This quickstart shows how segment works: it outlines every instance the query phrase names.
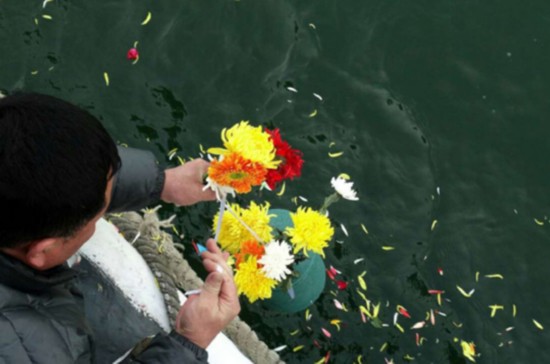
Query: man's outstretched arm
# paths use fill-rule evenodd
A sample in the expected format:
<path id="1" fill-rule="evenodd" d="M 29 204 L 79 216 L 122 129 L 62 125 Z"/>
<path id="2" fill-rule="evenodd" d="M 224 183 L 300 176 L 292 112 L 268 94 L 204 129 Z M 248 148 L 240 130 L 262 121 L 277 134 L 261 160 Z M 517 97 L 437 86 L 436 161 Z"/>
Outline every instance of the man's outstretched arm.
<path id="1" fill-rule="evenodd" d="M 180 206 L 190 205 L 203 201 L 210 201 L 215 199 L 215 194 L 211 190 L 203 191 L 203 177 L 208 168 L 209 163 L 201 159 L 194 160 L 177 167 L 171 168 L 165 170 L 159 166 L 153 154 L 149 151 L 131 148 L 118 147 L 121 160 L 121 168 L 114 177 L 115 179 L 111 203 L 108 212 L 135 211 L 156 204 L 161 200 Z"/>

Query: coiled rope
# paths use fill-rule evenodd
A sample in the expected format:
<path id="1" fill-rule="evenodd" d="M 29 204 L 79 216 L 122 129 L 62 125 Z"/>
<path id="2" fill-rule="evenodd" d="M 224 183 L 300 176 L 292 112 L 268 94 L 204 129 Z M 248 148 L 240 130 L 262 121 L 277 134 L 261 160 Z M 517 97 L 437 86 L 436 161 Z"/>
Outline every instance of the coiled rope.
<path id="1" fill-rule="evenodd" d="M 160 229 L 171 228 L 171 219 L 160 221 L 156 212 L 158 208 L 151 210 L 145 210 L 143 216 L 135 212 L 128 212 L 117 214 L 109 214 L 106 218 L 115 225 L 123 235 L 136 249 L 142 256 L 154 274 L 159 284 L 169 316 L 170 324 L 173 328 L 180 307 L 178 295 L 178 288 L 185 291 L 195 289 L 204 285 L 202 281 L 177 249 L 170 234 Z M 246 323 L 237 317 L 225 328 L 224 333 L 254 364 L 284 364 L 277 353 L 269 348 Z"/>

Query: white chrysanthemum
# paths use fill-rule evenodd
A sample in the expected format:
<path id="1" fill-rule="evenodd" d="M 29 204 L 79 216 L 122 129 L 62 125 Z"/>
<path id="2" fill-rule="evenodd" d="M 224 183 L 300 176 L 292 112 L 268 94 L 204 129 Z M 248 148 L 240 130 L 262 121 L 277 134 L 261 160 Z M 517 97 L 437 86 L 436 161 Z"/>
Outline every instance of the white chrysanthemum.
<path id="1" fill-rule="evenodd" d="M 340 177 L 334 178 L 334 176 L 331 180 L 331 185 L 342 198 L 349 200 L 355 201 L 359 200 L 356 194 L 356 190 L 353 190 L 353 182 L 347 182 L 344 178 Z"/>
<path id="2" fill-rule="evenodd" d="M 203 187 L 203 190 L 211 189 L 215 192 L 216 196 L 219 201 L 226 198 L 227 195 L 229 194 L 235 197 L 235 190 L 231 187 L 227 186 L 223 186 L 217 183 L 208 177 L 206 179 L 207 184 Z"/>
<path id="3" fill-rule="evenodd" d="M 294 257 L 291 253 L 291 246 L 285 241 L 277 242 L 279 241 L 272 241 L 265 246 L 265 253 L 257 262 L 263 265 L 262 270 L 267 277 L 281 282 L 291 272 L 288 266 L 294 262 Z"/>

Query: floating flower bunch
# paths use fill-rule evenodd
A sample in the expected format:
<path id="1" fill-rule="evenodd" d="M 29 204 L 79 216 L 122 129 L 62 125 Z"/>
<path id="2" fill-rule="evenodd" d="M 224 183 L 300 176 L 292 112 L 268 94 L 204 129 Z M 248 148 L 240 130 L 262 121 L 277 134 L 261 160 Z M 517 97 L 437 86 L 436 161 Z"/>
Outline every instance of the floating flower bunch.
<path id="1" fill-rule="evenodd" d="M 276 216 L 269 212 L 269 203 L 259 205 L 252 201 L 249 208 L 243 208 L 236 204 L 228 204 L 227 209 L 231 213 L 224 216 L 218 240 L 219 244 L 234 257 L 235 281 L 237 285 L 239 294 L 244 294 L 250 302 L 271 297 L 273 289 L 279 286 L 288 287 L 291 278 L 297 275 L 293 270 L 294 264 L 308 258 L 311 253 L 319 254 L 324 257 L 324 250 L 329 244 L 334 234 L 334 230 L 328 217 L 308 207 L 300 207 L 294 212 L 289 213 L 293 224 L 282 231 L 278 231 L 270 225 L 272 218 Z M 214 217 L 213 226 L 217 226 L 219 222 L 219 214 Z"/>
<path id="2" fill-rule="evenodd" d="M 228 213 L 224 214 L 220 212 L 213 218 L 213 227 L 219 226 L 218 242 L 223 249 L 231 254 L 234 259 L 235 279 L 239 294 L 244 294 L 252 303 L 259 299 L 267 299 L 271 297 L 273 289 L 279 287 L 292 292 L 292 279 L 298 275 L 294 268 L 297 263 L 309 258 L 311 254 L 317 254 L 324 257 L 324 252 L 334 235 L 334 229 L 327 215 L 322 212 L 341 197 L 353 201 L 358 200 L 356 193 L 353 189 L 353 183 L 346 180 L 343 175 L 332 179 L 331 183 L 335 193 L 327 197 L 321 211 L 301 206 L 289 214 L 292 223 L 281 232 L 272 226 L 272 219 L 277 216 L 271 212 L 269 202 L 259 204 L 252 200 L 248 208 L 244 208 L 237 204 L 231 203 L 226 206 Z M 220 216 L 224 218 L 220 223 Z"/>
<path id="3" fill-rule="evenodd" d="M 279 129 L 270 130 L 252 126 L 246 121 L 242 121 L 230 128 L 222 130 L 221 137 L 224 148 L 211 148 L 207 151 L 219 157 L 213 160 L 208 170 L 207 188 L 212 188 L 216 193 L 220 201 L 229 194 L 233 195 L 237 193 L 242 194 L 250 192 L 254 186 L 258 186 L 265 182 L 272 189 L 283 180 L 300 176 L 303 161 L 301 151 L 294 149 L 285 141 L 281 138 Z"/>
<path id="4" fill-rule="evenodd" d="M 244 294 L 252 303 L 257 300 L 270 298 L 274 289 L 280 287 L 293 295 L 292 278 L 297 277 L 296 264 L 316 254 L 322 257 L 334 234 L 334 229 L 326 213 L 328 206 L 339 199 L 358 200 L 352 184 L 343 176 L 333 179 L 332 185 L 336 192 L 327 198 L 322 208 L 318 211 L 308 207 L 298 207 L 296 211 L 289 213 L 291 223 L 282 231 L 275 229 L 272 223 L 276 215 L 272 213 L 268 202 L 258 203 L 251 201 L 248 209 L 227 201 L 227 195 L 244 194 L 250 192 L 253 187 L 265 184 L 272 190 L 282 181 L 300 176 L 303 163 L 302 152 L 294 148 L 281 137 L 279 129 L 270 130 L 250 125 L 247 121 L 242 121 L 227 129 L 223 129 L 221 133 L 223 148 L 209 148 L 208 153 L 216 156 L 209 165 L 206 188 L 214 189 L 220 203 L 219 212 L 214 216 L 213 225 L 216 240 L 224 250 L 230 253 L 234 264 L 235 278 L 239 294 Z"/>

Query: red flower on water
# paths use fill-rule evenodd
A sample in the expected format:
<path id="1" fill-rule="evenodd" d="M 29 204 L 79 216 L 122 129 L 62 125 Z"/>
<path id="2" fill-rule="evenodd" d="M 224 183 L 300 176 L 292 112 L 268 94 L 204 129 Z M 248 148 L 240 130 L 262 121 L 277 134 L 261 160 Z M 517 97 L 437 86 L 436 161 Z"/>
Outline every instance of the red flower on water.
<path id="1" fill-rule="evenodd" d="M 337 286 L 339 290 L 344 290 L 346 289 L 348 285 L 347 282 L 339 280 L 339 281 L 336 282 Z"/>
<path id="2" fill-rule="evenodd" d="M 137 49 L 136 48 L 132 48 L 128 50 L 127 55 L 127 59 L 130 60 L 135 60 L 139 58 L 139 53 Z"/>
<path id="3" fill-rule="evenodd" d="M 301 175 L 301 170 L 303 165 L 302 152 L 296 149 L 292 149 L 289 143 L 283 140 L 280 135 L 279 129 L 270 130 L 266 129 L 264 130 L 270 135 L 275 147 L 277 157 L 282 161 L 279 165 L 277 169 L 270 169 L 266 177 L 266 181 L 269 187 L 273 190 L 283 179 L 292 179 Z"/>

